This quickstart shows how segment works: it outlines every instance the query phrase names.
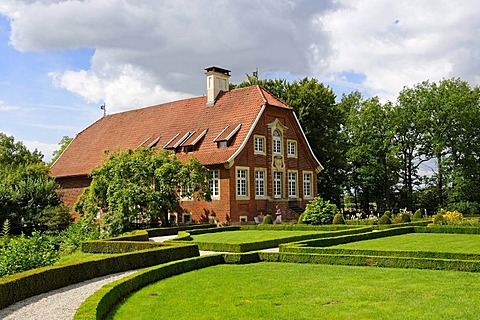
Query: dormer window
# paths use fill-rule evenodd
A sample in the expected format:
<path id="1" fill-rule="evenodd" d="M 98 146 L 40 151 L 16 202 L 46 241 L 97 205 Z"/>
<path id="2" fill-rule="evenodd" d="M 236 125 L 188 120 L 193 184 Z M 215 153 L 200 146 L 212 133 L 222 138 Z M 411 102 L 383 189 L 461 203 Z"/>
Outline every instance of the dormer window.
<path id="1" fill-rule="evenodd" d="M 218 141 L 217 143 L 217 147 L 220 148 L 224 148 L 228 147 L 228 141 L 224 140 L 225 141 Z"/>
<path id="2" fill-rule="evenodd" d="M 281 139 L 281 134 L 279 130 L 274 130 L 273 135 L 273 153 L 276 154 L 281 154 L 282 152 L 282 151 L 281 144 L 282 146 Z"/>

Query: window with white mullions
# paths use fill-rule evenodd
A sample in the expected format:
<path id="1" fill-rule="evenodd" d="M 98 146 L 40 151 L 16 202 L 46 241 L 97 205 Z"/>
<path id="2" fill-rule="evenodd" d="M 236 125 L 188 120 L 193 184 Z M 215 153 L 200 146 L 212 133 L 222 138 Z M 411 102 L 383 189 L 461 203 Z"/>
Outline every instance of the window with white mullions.
<path id="1" fill-rule="evenodd" d="M 288 183 L 289 197 L 295 198 L 296 196 L 297 198 L 297 172 L 288 172 Z"/>
<path id="2" fill-rule="evenodd" d="M 261 171 L 257 170 L 256 172 L 255 170 L 255 196 L 258 197 L 264 197 L 265 195 L 265 171 Z"/>
<path id="3" fill-rule="evenodd" d="M 273 153 L 276 154 L 281 154 L 282 152 L 282 151 L 281 144 L 282 146 L 281 139 L 281 134 L 279 130 L 274 130 L 273 135 Z"/>
<path id="4" fill-rule="evenodd" d="M 274 171 L 276 172 L 273 172 L 274 177 L 273 178 L 273 186 L 274 198 L 281 198 L 282 196 L 282 172 Z"/>
<path id="5" fill-rule="evenodd" d="M 247 195 L 247 170 L 246 170 L 241 169 L 237 170 L 237 196 L 246 197 Z"/>
<path id="6" fill-rule="evenodd" d="M 219 189 L 219 181 L 220 183 L 219 176 L 219 170 L 211 170 L 210 173 L 210 178 L 209 182 L 210 188 L 212 195 L 213 198 L 217 198 L 220 196 Z"/>

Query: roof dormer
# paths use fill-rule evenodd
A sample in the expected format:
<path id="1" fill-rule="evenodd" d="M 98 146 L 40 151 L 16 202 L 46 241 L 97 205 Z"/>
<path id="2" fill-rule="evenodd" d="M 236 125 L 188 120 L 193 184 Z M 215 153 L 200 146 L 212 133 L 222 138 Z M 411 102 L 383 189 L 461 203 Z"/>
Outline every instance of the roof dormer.
<path id="1" fill-rule="evenodd" d="M 229 91 L 229 86 L 230 70 L 220 68 L 218 67 L 213 66 L 205 68 L 207 79 L 207 99 L 206 106 L 213 106 L 221 93 L 222 92 Z"/>

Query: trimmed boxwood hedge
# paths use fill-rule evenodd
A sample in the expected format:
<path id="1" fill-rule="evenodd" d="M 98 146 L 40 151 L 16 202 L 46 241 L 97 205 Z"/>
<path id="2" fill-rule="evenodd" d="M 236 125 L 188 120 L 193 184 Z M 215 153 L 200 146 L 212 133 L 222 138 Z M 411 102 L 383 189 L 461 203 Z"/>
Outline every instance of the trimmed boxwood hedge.
<path id="1" fill-rule="evenodd" d="M 402 223 L 388 224 L 380 224 L 377 226 L 379 230 L 383 230 L 386 229 L 403 227 L 412 226 L 426 226 L 432 222 L 429 220 L 421 220 L 423 221 L 418 221 Z"/>
<path id="2" fill-rule="evenodd" d="M 279 246 L 280 244 L 311 239 L 328 238 L 328 237 L 345 235 L 356 234 L 372 230 L 372 226 L 365 226 L 367 227 L 347 228 L 341 228 L 336 231 L 325 232 L 320 234 L 316 234 L 298 235 L 280 239 L 264 240 L 263 241 L 239 243 L 231 244 L 233 243 L 222 243 L 200 242 L 194 242 L 199 246 L 199 250 L 225 252 L 232 252 L 237 253 L 246 252 L 265 249 Z M 179 237 L 174 241 L 180 241 L 184 240 L 191 241 L 190 231 L 179 232 Z"/>
<path id="3" fill-rule="evenodd" d="M 225 263 L 222 255 L 212 255 L 176 261 L 152 267 L 106 285 L 96 292 L 86 300 L 82 304 L 76 312 L 74 319 L 77 320 L 104 319 L 113 308 L 129 294 L 147 285 L 169 277 L 190 271 L 196 270 L 207 267 Z"/>
<path id="4" fill-rule="evenodd" d="M 179 231 L 191 230 L 196 229 L 213 228 L 217 226 L 214 224 L 194 224 L 193 225 L 189 225 L 174 227 L 172 227 L 154 228 L 144 230 L 147 231 L 149 237 L 156 237 L 174 235 L 178 234 Z"/>
<path id="5" fill-rule="evenodd" d="M 168 244 L 159 242 L 130 241 L 117 241 L 95 240 L 91 240 L 89 241 L 84 241 L 81 248 L 82 252 L 91 253 L 120 253 L 136 251 L 156 248 L 175 245 L 171 243 Z"/>
<path id="6" fill-rule="evenodd" d="M 392 257 L 381 256 L 355 255 L 325 254 L 293 253 L 287 253 L 257 252 L 261 261 L 276 262 L 303 263 L 361 266 L 385 267 L 394 268 L 411 268 L 422 269 L 445 270 L 463 271 L 468 272 L 480 272 L 480 261 L 468 260 L 444 259 L 402 257 L 390 256 Z"/>
<path id="7" fill-rule="evenodd" d="M 368 228 L 372 231 L 373 227 L 369 227 L 356 225 L 319 225 L 297 224 L 259 224 L 257 225 L 242 225 L 241 228 L 243 230 L 286 230 L 309 231 L 333 231 L 350 229 L 361 228 Z"/>
<path id="8" fill-rule="evenodd" d="M 463 234 L 480 234 L 480 227 L 470 226 L 438 225 L 430 224 L 426 227 L 415 227 L 415 232 L 422 233 L 442 233 Z"/>
<path id="9" fill-rule="evenodd" d="M 120 236 L 113 238 L 106 239 L 103 241 L 149 241 L 149 236 L 147 231 L 143 230 L 136 230 L 127 235 L 121 236 Z"/>
<path id="10" fill-rule="evenodd" d="M 57 265 L 34 269 L 0 278 L 0 309 L 29 297 L 90 279 L 110 274 L 147 267 L 175 260 L 183 259 L 189 257 L 194 257 L 199 255 L 198 246 L 194 244 L 184 245 L 157 246 L 152 249 L 113 255 L 111 257 L 99 258 L 87 261 L 74 263 L 66 265 Z"/>

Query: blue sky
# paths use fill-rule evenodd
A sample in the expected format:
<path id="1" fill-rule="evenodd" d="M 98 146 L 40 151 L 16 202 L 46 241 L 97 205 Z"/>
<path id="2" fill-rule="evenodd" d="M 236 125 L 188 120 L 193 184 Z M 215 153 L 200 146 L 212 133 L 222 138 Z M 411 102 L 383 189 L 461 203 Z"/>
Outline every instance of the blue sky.
<path id="1" fill-rule="evenodd" d="M 283 0 L 245 1 L 119 0 L 3 0 L 0 4 L 0 131 L 12 135 L 30 148 L 38 148 L 48 161 L 63 135 L 73 136 L 103 115 L 99 106 L 105 102 L 109 113 L 113 113 L 193 96 L 203 95 L 205 90 L 204 67 L 215 65 L 232 70 L 231 82 L 238 83 L 244 80 L 246 74 L 258 69 L 260 78 L 278 78 L 297 79 L 305 77 L 315 77 L 331 87 L 337 95 L 359 89 L 366 97 L 377 95 L 384 100 L 394 101 L 401 88 L 426 80 L 437 81 L 443 78 L 459 77 L 474 86 L 480 85 L 480 2 L 476 0 L 444 1 L 405 1 L 393 2 L 384 0 L 292 1 Z"/>

